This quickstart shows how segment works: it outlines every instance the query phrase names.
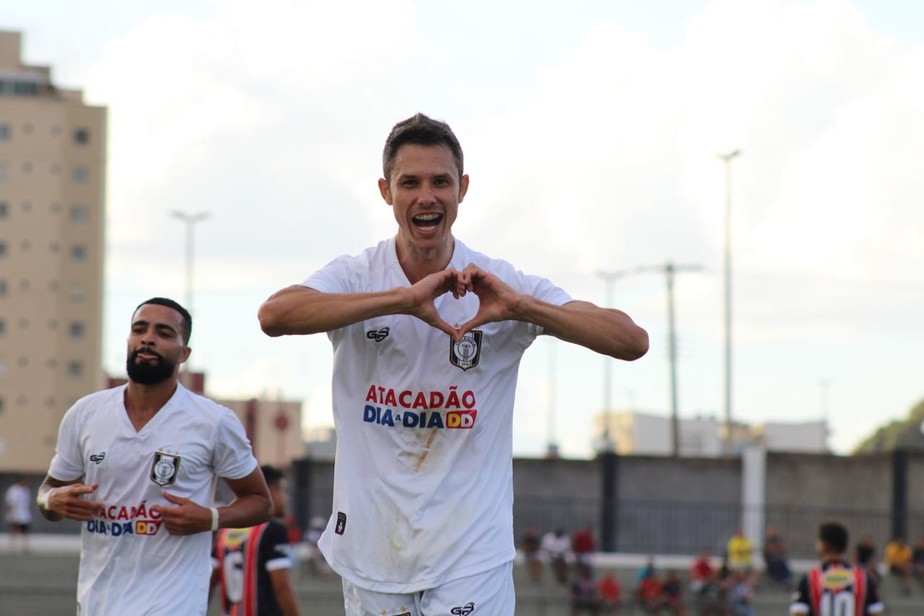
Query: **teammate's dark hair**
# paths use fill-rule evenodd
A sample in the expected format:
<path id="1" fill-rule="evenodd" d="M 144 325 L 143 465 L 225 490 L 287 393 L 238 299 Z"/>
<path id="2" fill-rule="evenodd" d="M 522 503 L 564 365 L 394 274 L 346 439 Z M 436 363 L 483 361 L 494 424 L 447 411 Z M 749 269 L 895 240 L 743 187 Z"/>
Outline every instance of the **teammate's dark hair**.
<path id="1" fill-rule="evenodd" d="M 260 466 L 267 484 L 270 487 L 276 486 L 284 477 L 284 472 L 269 464 Z"/>
<path id="2" fill-rule="evenodd" d="M 182 334 L 185 345 L 188 345 L 192 331 L 192 318 L 188 310 L 175 301 L 171 299 L 160 297 L 154 297 L 143 302 L 136 307 L 135 312 L 141 307 L 150 304 L 164 306 L 172 309 L 178 312 L 182 318 L 181 324 L 183 328 Z"/>
<path id="3" fill-rule="evenodd" d="M 464 158 L 460 143 L 447 123 L 432 119 L 422 113 L 418 113 L 413 116 L 396 124 L 391 131 L 385 143 L 382 158 L 384 178 L 390 181 L 396 155 L 401 146 L 408 144 L 428 146 L 445 146 L 450 150 L 457 168 L 460 179 L 463 174 L 463 164 Z"/>
<path id="4" fill-rule="evenodd" d="M 835 522 L 827 522 L 820 525 L 818 538 L 824 545 L 828 552 L 836 554 L 844 554 L 847 550 L 849 539 L 848 531 L 842 524 Z"/>

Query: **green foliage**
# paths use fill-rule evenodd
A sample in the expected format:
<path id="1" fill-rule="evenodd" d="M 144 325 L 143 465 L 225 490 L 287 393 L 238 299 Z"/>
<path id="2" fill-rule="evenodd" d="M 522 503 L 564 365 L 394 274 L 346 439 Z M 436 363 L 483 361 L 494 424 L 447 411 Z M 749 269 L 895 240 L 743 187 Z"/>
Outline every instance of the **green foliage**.
<path id="1" fill-rule="evenodd" d="M 920 450 L 924 450 L 924 410 L 924 399 L 911 408 L 906 419 L 893 421 L 879 428 L 870 436 L 860 443 L 853 453 L 857 454 L 889 452 L 899 448 Z"/>

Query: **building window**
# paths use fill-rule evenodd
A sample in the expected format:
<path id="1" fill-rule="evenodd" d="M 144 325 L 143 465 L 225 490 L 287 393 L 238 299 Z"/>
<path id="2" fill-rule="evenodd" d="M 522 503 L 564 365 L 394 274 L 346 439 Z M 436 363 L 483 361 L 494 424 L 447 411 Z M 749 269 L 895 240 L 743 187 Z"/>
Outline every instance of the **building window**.
<path id="1" fill-rule="evenodd" d="M 8 204 L 4 201 L 0 201 L 0 219 L 4 219 L 8 217 L 9 211 Z"/>
<path id="2" fill-rule="evenodd" d="M 12 136 L 12 129 L 10 125 L 6 123 L 0 123 L 0 141 L 9 140 Z"/>
<path id="3" fill-rule="evenodd" d="M 7 287 L 6 280 L 0 280 L 0 296 L 5 296 L 7 292 Z"/>
<path id="4" fill-rule="evenodd" d="M 79 322 L 71 322 L 69 325 L 69 333 L 72 338 L 78 339 L 83 338 L 85 330 L 84 324 Z"/>
<path id="5" fill-rule="evenodd" d="M 71 289 L 70 293 L 70 297 L 72 302 L 77 303 L 83 302 L 86 298 L 86 292 L 84 288 L 75 286 Z"/>
<path id="6" fill-rule="evenodd" d="M 81 262 L 85 261 L 87 256 L 87 251 L 85 246 L 81 245 L 75 245 L 71 247 L 71 256 L 72 260 L 76 261 Z"/>
<path id="7" fill-rule="evenodd" d="M 72 205 L 70 211 L 70 218 L 73 223 L 78 224 L 86 224 L 89 220 L 90 214 L 88 205 Z"/>
<path id="8" fill-rule="evenodd" d="M 28 161 L 27 161 L 22 164 L 22 169 L 23 173 L 28 174 L 32 173 L 32 163 Z"/>
<path id="9" fill-rule="evenodd" d="M 8 181 L 8 164 L 4 162 L 0 162 L 0 183 Z"/>
<path id="10" fill-rule="evenodd" d="M 1 396 L 0 399 L 0 412 L 1 414 L 4 410 L 5 402 L 3 398 Z"/>
<path id="11" fill-rule="evenodd" d="M 31 134 L 34 130 L 34 126 L 30 123 L 25 123 L 23 127 L 24 132 L 27 134 Z"/>
<path id="12" fill-rule="evenodd" d="M 84 185 L 88 184 L 89 180 L 89 172 L 86 167 L 78 166 L 73 169 L 73 179 L 74 183 L 80 185 Z"/>
<path id="13" fill-rule="evenodd" d="M 4 335 L 6 330 L 5 321 L 1 319 L 0 320 L 0 335 Z"/>
<path id="14" fill-rule="evenodd" d="M 83 372 L 83 364 L 78 361 L 72 361 L 68 363 L 67 370 L 68 374 L 73 378 L 78 378 L 82 376 Z"/>
<path id="15" fill-rule="evenodd" d="M 79 145 L 85 145 L 89 143 L 90 134 L 88 129 L 84 128 L 79 128 L 74 131 L 73 135 L 75 143 Z"/>
<path id="16" fill-rule="evenodd" d="M 7 249 L 6 242 L 1 240 L 0 241 L 0 257 L 4 257 L 7 253 Z"/>

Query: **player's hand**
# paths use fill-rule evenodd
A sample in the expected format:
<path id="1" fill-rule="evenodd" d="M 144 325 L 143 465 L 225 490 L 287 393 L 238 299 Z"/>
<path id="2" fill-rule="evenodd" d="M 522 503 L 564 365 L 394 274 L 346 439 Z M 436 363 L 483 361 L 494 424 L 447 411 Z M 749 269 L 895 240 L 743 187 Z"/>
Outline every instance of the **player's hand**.
<path id="1" fill-rule="evenodd" d="M 190 535 L 211 530 L 211 510 L 185 498 L 179 497 L 165 491 L 163 496 L 176 506 L 153 505 L 150 510 L 159 514 L 161 521 L 169 533 L 175 535 Z"/>
<path id="2" fill-rule="evenodd" d="M 104 514 L 104 504 L 100 502 L 83 498 L 86 494 L 91 494 L 97 490 L 99 484 L 91 484 L 75 483 L 52 488 L 46 495 L 45 509 L 70 519 L 81 521 L 91 521 Z"/>
<path id="3" fill-rule="evenodd" d="M 472 291 L 479 298 L 479 308 L 475 316 L 458 328 L 458 339 L 468 331 L 486 323 L 515 319 L 516 308 L 520 301 L 521 295 L 497 277 L 473 264 L 469 264 L 458 274 L 456 296 L 460 296 Z"/>
<path id="4" fill-rule="evenodd" d="M 457 329 L 442 319 L 435 306 L 435 299 L 447 293 L 451 293 L 458 298 L 465 294 L 459 283 L 459 272 L 452 267 L 429 275 L 425 277 L 410 287 L 413 306 L 408 312 L 428 324 L 448 334 L 455 339 L 460 338 Z"/>

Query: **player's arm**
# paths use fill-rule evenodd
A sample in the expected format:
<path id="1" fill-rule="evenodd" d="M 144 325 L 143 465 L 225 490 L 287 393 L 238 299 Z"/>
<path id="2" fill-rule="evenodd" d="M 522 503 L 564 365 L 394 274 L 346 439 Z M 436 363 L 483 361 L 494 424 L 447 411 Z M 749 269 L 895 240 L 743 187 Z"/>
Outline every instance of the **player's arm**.
<path id="1" fill-rule="evenodd" d="M 301 335 L 332 331 L 368 319 L 389 314 L 405 314 L 414 316 L 453 336 L 456 330 L 440 318 L 434 303 L 435 298 L 456 289 L 457 272 L 450 268 L 427 276 L 410 287 L 399 287 L 385 291 L 362 293 L 322 293 L 308 287 L 297 285 L 285 288 L 270 296 L 259 308 L 258 317 L 262 329 L 268 336 Z"/>
<path id="2" fill-rule="evenodd" d="M 263 523 L 272 515 L 272 501 L 261 470 L 257 466 L 251 473 L 240 479 L 224 479 L 236 497 L 229 505 L 217 507 L 219 528 L 244 528 Z M 198 504 L 187 498 L 180 497 L 165 491 L 164 496 L 173 506 L 155 505 L 151 509 L 159 516 L 170 534 L 179 535 L 188 535 L 212 530 L 212 515 L 211 508 Z"/>
<path id="3" fill-rule="evenodd" d="M 98 488 L 98 484 L 84 484 L 80 480 L 64 481 L 56 479 L 47 474 L 37 492 L 36 501 L 40 512 L 48 521 L 59 521 L 65 518 L 81 521 L 89 521 L 97 518 L 104 507 L 102 503 L 83 497 L 87 494 L 91 494 Z"/>
<path id="4" fill-rule="evenodd" d="M 479 298 L 480 305 L 477 315 L 459 329 L 462 333 L 485 323 L 506 320 L 515 320 L 528 322 L 541 326 L 548 333 L 558 338 L 615 358 L 631 361 L 639 358 L 647 352 L 649 344 L 647 332 L 633 322 L 627 314 L 619 310 L 599 307 L 587 301 L 573 301 L 561 306 L 548 303 L 523 293 L 519 293 L 497 277 L 474 265 L 469 265 L 462 272 L 456 293 L 474 292 Z"/>
<path id="5" fill-rule="evenodd" d="M 300 616 L 301 612 L 290 580 L 289 569 L 285 568 L 268 571 L 271 585 L 277 601 L 282 611 L 285 616 Z"/>

